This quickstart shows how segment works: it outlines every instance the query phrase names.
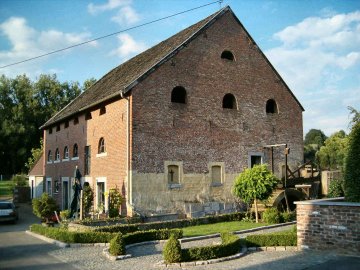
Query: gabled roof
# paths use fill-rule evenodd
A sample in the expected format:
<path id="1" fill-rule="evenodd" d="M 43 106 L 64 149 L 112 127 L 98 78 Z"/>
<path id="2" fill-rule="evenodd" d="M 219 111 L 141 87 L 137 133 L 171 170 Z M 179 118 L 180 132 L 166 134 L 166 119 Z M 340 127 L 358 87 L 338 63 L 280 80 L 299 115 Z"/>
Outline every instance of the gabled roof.
<path id="1" fill-rule="evenodd" d="M 44 129 L 72 116 L 113 98 L 122 96 L 120 94 L 125 94 L 140 81 L 175 54 L 200 33 L 201 30 L 205 29 L 226 13 L 230 12 L 245 31 L 247 31 L 242 25 L 229 6 L 226 7 L 185 29 L 136 56 L 112 70 L 104 76 L 88 89 L 81 94 L 51 118 L 40 128 Z M 299 105 L 302 110 L 304 110 L 300 103 L 293 94 L 289 88 L 262 52 L 260 51 L 265 59 L 277 75 L 282 81 Z M 246 32 L 255 45 L 256 44 L 251 37 L 248 32 Z"/>
<path id="2" fill-rule="evenodd" d="M 44 161 L 44 157 L 43 152 L 38 159 L 34 162 L 33 166 L 29 171 L 28 175 L 31 176 L 44 176 L 44 167 L 43 165 Z"/>

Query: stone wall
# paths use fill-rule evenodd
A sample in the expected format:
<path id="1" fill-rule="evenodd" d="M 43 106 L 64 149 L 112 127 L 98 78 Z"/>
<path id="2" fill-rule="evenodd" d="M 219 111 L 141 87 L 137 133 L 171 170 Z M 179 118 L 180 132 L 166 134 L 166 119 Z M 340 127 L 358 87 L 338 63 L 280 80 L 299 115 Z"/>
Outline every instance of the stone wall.
<path id="1" fill-rule="evenodd" d="M 322 250 L 327 250 L 340 253 L 359 255 L 360 253 L 360 203 L 352 203 L 342 202 L 342 198 L 337 199 L 330 199 L 307 201 L 296 202 L 297 208 L 297 225 L 298 245 L 299 249 Z"/>

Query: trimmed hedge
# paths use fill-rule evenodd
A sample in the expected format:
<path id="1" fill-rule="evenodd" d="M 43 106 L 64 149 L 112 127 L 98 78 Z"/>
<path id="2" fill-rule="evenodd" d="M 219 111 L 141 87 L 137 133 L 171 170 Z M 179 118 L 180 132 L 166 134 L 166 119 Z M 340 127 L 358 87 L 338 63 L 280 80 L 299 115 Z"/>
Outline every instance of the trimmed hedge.
<path id="1" fill-rule="evenodd" d="M 247 248 L 248 247 L 254 247 L 275 246 L 296 246 L 297 244 L 297 236 L 296 232 L 292 231 L 290 232 L 276 233 L 266 234 L 250 235 L 245 238 Z"/>
<path id="2" fill-rule="evenodd" d="M 109 253 L 114 256 L 124 255 L 126 254 L 126 250 L 125 243 L 123 237 L 121 233 L 118 233 L 110 242 Z"/>
<path id="3" fill-rule="evenodd" d="M 53 239 L 68 243 L 109 243 L 118 233 L 100 232 L 70 232 L 65 229 L 50 227 L 45 227 L 41 225 L 37 224 L 33 224 L 30 228 L 31 231 L 45 236 Z M 182 230 L 178 229 L 168 230 L 170 229 L 163 229 L 159 230 L 141 231 L 127 234 L 123 236 L 125 244 L 130 244 L 147 241 L 158 240 L 163 240 L 167 239 L 172 235 L 178 238 L 182 238 Z"/>
<path id="4" fill-rule="evenodd" d="M 93 231 L 100 232 L 120 232 L 123 234 L 131 233 L 131 232 L 151 230 L 167 229 L 181 228 L 198 225 L 218 223 L 218 222 L 235 221 L 239 221 L 243 219 L 246 215 L 246 213 L 231 213 L 233 214 L 228 214 L 216 216 L 212 216 L 192 219 L 185 219 L 168 221 L 160 222 L 147 223 L 127 224 L 121 224 L 106 226 L 88 228 Z"/>
<path id="5" fill-rule="evenodd" d="M 187 249 L 182 249 L 182 261 L 187 261 L 206 260 L 223 257 L 229 256 L 235 254 L 239 252 L 241 248 L 241 241 L 238 236 L 228 233 L 221 233 L 222 244 L 218 245 L 209 246 L 201 247 L 195 247 Z"/>

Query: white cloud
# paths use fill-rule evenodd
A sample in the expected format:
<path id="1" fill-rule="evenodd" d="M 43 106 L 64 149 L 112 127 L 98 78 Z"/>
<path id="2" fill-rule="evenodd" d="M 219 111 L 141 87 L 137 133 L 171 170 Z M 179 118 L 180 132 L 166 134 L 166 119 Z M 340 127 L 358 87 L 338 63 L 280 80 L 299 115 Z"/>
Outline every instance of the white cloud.
<path id="1" fill-rule="evenodd" d="M 132 36 L 126 33 L 124 33 L 117 36 L 119 43 L 119 47 L 111 52 L 110 55 L 115 55 L 121 58 L 121 59 L 126 60 L 135 55 L 147 49 L 147 47 L 144 42 L 135 41 Z"/>
<path id="2" fill-rule="evenodd" d="M 131 4 L 132 1 L 130 0 L 108 0 L 108 2 L 104 4 L 100 5 L 96 5 L 92 3 L 91 2 L 88 6 L 88 11 L 89 13 L 94 15 L 98 13 L 106 11 L 115 9 L 119 7 L 124 6 Z"/>
<path id="3" fill-rule="evenodd" d="M 132 0 L 108 0 L 108 2 L 102 5 L 96 5 L 92 4 L 92 3 L 88 5 L 88 10 L 90 14 L 95 15 L 102 12 L 114 10 L 117 10 L 117 14 L 111 17 L 111 21 L 115 22 L 122 26 L 127 25 L 132 25 L 137 22 L 140 21 L 140 16 L 132 6 L 131 8 Z"/>
<path id="4" fill-rule="evenodd" d="M 342 128 L 346 130 L 348 122 L 348 115 L 347 106 L 353 104 L 352 100 L 356 99 L 356 96 L 360 96 L 360 90 L 358 86 L 360 82 L 360 40 L 360 10 L 345 14 L 335 14 L 329 11 L 326 17 L 310 17 L 294 25 L 289 26 L 274 35 L 273 38 L 280 41 L 280 45 L 264 52 L 305 107 L 304 120 L 304 130 L 305 134 L 310 128 L 319 128 L 328 134 Z"/>
<path id="5" fill-rule="evenodd" d="M 124 6 L 126 7 L 121 8 L 116 15 L 110 19 L 120 25 L 130 25 L 135 23 L 139 21 L 140 20 L 140 16 L 139 15 L 133 8 L 129 6 Z"/>
<path id="6" fill-rule="evenodd" d="M 30 58 L 79 43 L 88 40 L 91 36 L 89 32 L 77 33 L 65 33 L 57 30 L 39 31 L 29 26 L 28 25 L 26 19 L 19 17 L 12 17 L 0 24 L 0 33 L 8 39 L 11 45 L 11 49 L 0 51 L 0 65 L 3 66 Z M 40 69 L 39 65 L 44 59 L 41 60 L 33 61 L 18 66 L 6 68 L 2 70 L 7 76 L 12 76 L 12 71 L 21 69 L 23 73 L 33 74 L 37 73 L 35 69 Z M 87 45 L 90 46 L 96 46 L 96 41 Z"/>

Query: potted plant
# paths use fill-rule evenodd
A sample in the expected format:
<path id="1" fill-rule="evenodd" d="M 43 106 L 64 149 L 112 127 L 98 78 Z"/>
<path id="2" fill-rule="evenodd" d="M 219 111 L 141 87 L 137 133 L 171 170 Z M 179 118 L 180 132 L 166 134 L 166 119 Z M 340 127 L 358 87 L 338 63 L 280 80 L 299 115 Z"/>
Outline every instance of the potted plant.
<path id="1" fill-rule="evenodd" d="M 43 193 L 41 197 L 33 199 L 32 203 L 33 205 L 33 212 L 37 217 L 41 218 L 41 221 L 46 223 L 45 224 L 48 226 L 52 225 L 53 223 L 51 220 L 51 218 L 54 214 L 55 211 L 58 211 L 58 207 L 54 198 L 53 198 L 46 193 Z"/>

